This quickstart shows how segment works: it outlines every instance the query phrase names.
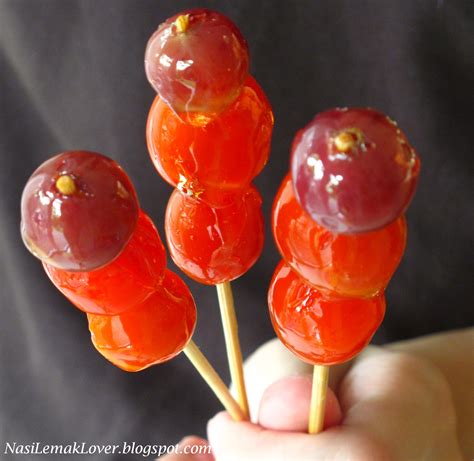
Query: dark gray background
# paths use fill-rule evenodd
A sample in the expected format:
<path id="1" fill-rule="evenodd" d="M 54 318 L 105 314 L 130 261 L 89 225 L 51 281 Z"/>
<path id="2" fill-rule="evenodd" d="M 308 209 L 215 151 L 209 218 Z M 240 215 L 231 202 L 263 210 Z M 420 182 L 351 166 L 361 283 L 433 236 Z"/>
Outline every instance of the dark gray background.
<path id="1" fill-rule="evenodd" d="M 288 167 L 289 149 L 293 133 L 307 123 L 315 113 L 334 106 L 374 106 L 396 119 L 422 157 L 422 173 L 418 191 L 408 213 L 409 239 L 406 255 L 387 292 L 388 312 L 375 341 L 385 342 L 472 324 L 472 258 L 473 208 L 472 201 L 474 26 L 474 5 L 473 1 L 360 1 L 210 1 L 0 0 L 0 315 L 0 451 L 6 441 L 71 442 L 75 440 L 97 443 L 132 441 L 147 443 L 173 443 L 186 433 L 204 434 L 205 421 L 220 408 L 217 401 L 184 357 L 137 374 L 126 374 L 107 363 L 91 346 L 85 316 L 70 305 L 48 281 L 39 263 L 24 250 L 19 235 L 19 203 L 22 187 L 33 170 L 52 154 L 68 149 L 85 149 L 103 152 L 119 161 L 135 182 L 143 208 L 154 218 L 162 234 L 164 208 L 171 190 L 155 172 L 146 152 L 144 127 L 153 94 L 143 72 L 144 48 L 148 37 L 162 20 L 182 9 L 198 5 L 218 9 L 233 18 L 251 44 L 252 71 L 272 101 L 276 119 L 271 160 L 256 182 L 264 197 L 264 210 L 268 224 L 273 196 Z M 243 349 L 246 355 L 273 334 L 266 310 L 266 290 L 278 257 L 268 229 L 264 254 L 252 270 L 234 284 Z M 195 339 L 223 375 L 228 377 L 214 289 L 190 283 L 200 311 Z"/>

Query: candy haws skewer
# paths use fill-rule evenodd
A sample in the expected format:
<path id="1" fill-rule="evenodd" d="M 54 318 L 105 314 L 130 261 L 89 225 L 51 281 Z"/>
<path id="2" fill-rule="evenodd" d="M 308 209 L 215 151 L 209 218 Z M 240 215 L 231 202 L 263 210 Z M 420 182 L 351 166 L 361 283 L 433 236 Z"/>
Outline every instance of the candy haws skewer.
<path id="1" fill-rule="evenodd" d="M 324 424 L 324 416 L 326 403 L 326 399 L 329 375 L 329 367 L 325 365 L 314 365 L 313 369 L 313 373 L 311 397 L 309 414 L 308 431 L 309 434 L 315 434 L 322 431 Z"/>
<path id="2" fill-rule="evenodd" d="M 123 370 L 136 372 L 169 360 L 183 351 L 234 420 L 239 421 L 245 418 L 237 402 L 233 399 L 224 383 L 191 338 L 196 325 L 196 308 L 192 295 L 183 281 L 173 272 L 166 270 L 162 283 L 146 300 L 132 310 L 111 316 L 88 314 L 89 327 L 94 346 L 104 357 Z"/>
<path id="3" fill-rule="evenodd" d="M 277 245 L 285 261 L 277 270 L 269 290 L 270 315 L 277 334 L 287 347 L 304 360 L 314 365 L 313 386 L 308 429 L 311 434 L 323 429 L 324 406 L 329 370 L 328 366 L 349 360 L 367 345 L 382 320 L 385 310 L 384 290 L 402 257 L 406 240 L 406 224 L 403 215 L 415 191 L 420 167 L 418 156 L 396 124 L 386 116 L 372 109 L 345 109 L 330 110 L 319 115 L 295 137 L 292 150 L 291 175 L 284 180 L 274 204 L 273 231 Z"/>
<path id="4" fill-rule="evenodd" d="M 147 143 L 151 158 L 160 175 L 177 189 L 170 198 L 167 211 L 166 226 L 167 240 L 173 260 L 187 275 L 199 282 L 216 286 L 220 307 L 230 371 L 242 409 L 248 416 L 248 406 L 236 318 L 230 282 L 245 273 L 256 261 L 263 247 L 263 221 L 260 196 L 251 185 L 251 180 L 262 170 L 268 158 L 274 115 L 263 91 L 248 73 L 249 59 L 247 43 L 236 26 L 222 14 L 204 9 L 193 9 L 174 16 L 161 25 L 149 40 L 145 55 L 145 67 L 148 80 L 158 94 L 150 110 L 147 125 Z"/>
<path id="5" fill-rule="evenodd" d="M 242 355 L 239 342 L 238 331 L 238 324 L 235 312 L 232 290 L 229 282 L 226 282 L 216 285 L 226 345 L 228 345 L 227 350 L 228 359 L 231 377 L 236 390 L 237 400 L 244 413 L 248 418 L 250 411 L 247 396 L 244 375 Z"/>
<path id="6" fill-rule="evenodd" d="M 165 221 L 165 232 L 172 259 L 185 273 L 198 282 L 210 285 L 216 285 L 217 289 L 230 370 L 232 380 L 235 385 L 237 398 L 245 413 L 249 413 L 244 380 L 241 354 L 238 336 L 237 323 L 230 282 L 244 273 L 256 262 L 263 248 L 264 232 L 260 193 L 252 186 L 238 200 L 224 208 L 215 208 L 186 195 L 178 190 L 174 191 L 168 204 Z"/>
<path id="7" fill-rule="evenodd" d="M 241 420 L 245 417 L 222 381 L 191 339 L 196 323 L 196 307 L 190 291 L 179 277 L 166 269 L 166 254 L 158 232 L 149 218 L 140 210 L 133 185 L 118 164 L 101 154 L 81 151 L 71 151 L 59 155 L 47 161 L 36 170 L 27 182 L 22 197 L 22 236 L 28 248 L 41 260 L 51 280 L 78 308 L 87 313 L 92 342 L 99 352 L 117 366 L 126 371 L 138 371 L 171 359 L 183 350 L 234 419 Z"/>
<path id="8" fill-rule="evenodd" d="M 385 299 L 383 293 L 370 298 L 356 298 L 344 297 L 334 293 L 324 293 L 308 284 L 282 260 L 276 270 L 270 286 L 268 297 L 270 317 L 277 335 L 286 347 L 302 360 L 314 366 L 313 379 L 313 389 L 318 392 L 312 394 L 309 431 L 313 433 L 321 431 L 324 412 L 324 402 L 330 365 L 339 364 L 351 359 L 363 349 L 370 341 L 383 319 L 385 311 Z"/>

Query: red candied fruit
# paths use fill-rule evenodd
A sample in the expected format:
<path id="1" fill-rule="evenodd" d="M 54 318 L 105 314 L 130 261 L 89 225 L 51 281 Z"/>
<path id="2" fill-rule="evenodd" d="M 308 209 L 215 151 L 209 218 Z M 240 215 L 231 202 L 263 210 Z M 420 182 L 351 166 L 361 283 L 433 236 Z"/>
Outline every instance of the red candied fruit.
<path id="1" fill-rule="evenodd" d="M 265 94 L 253 78 L 249 77 L 238 99 L 215 120 L 204 127 L 198 127 L 183 123 L 160 98 L 156 98 L 150 110 L 147 126 L 147 143 L 151 158 L 160 175 L 172 185 L 212 206 L 225 206 L 235 200 L 235 195 L 244 191 L 263 168 L 268 160 L 273 123 L 273 114 Z"/>
<path id="2" fill-rule="evenodd" d="M 165 229 L 168 245 L 172 259 L 180 269 L 193 279 L 201 283 L 212 285 L 234 280 L 243 274 L 256 262 L 263 248 L 264 234 L 264 226 L 261 208 L 262 198 L 253 185 L 237 200 L 231 205 L 224 208 L 213 208 L 176 190 L 171 195 L 166 212 Z"/>
<path id="3" fill-rule="evenodd" d="M 372 298 L 347 298 L 334 294 L 324 294 L 307 284 L 282 261 L 277 268 L 270 286 L 268 297 L 270 316 L 276 333 L 285 346 L 302 360 L 311 364 L 334 365 L 350 360 L 368 344 L 382 321 L 385 313 L 385 300 L 383 292 Z"/>
<path id="4" fill-rule="evenodd" d="M 273 210 L 272 225 L 274 237 L 278 248 L 284 259 L 299 275 L 316 288 L 332 291 L 348 296 L 371 296 L 384 289 L 395 271 L 403 255 L 406 243 L 407 231 L 406 221 L 403 216 L 380 230 L 361 234 L 335 234 L 316 223 L 301 207 L 295 197 L 290 174 L 284 180 L 275 198 Z"/>
<path id="5" fill-rule="evenodd" d="M 131 372 L 139 371 L 171 359 L 177 355 L 186 347 L 192 336 L 196 322 L 196 307 L 192 296 L 187 286 L 178 276 L 166 269 L 162 287 L 157 288 L 155 292 L 134 309 L 112 316 L 105 316 L 88 314 L 89 327 L 93 344 L 100 354 L 119 368 Z"/>
<path id="6" fill-rule="evenodd" d="M 101 154 L 84 151 L 68 151 L 60 154 L 44 162 L 29 179 L 23 191 L 21 203 L 21 227 L 23 240 L 30 251 L 45 263 L 69 271 L 84 271 L 96 269 L 107 264 L 117 257 L 131 237 L 137 222 L 139 207 L 137 197 L 131 181 L 123 170 L 116 162 Z"/>
<path id="7" fill-rule="evenodd" d="M 119 256 L 112 262 L 96 270 L 87 272 L 70 272 L 59 269 L 44 263 L 44 267 L 53 284 L 76 306 L 82 311 L 93 314 L 110 315 L 118 314 L 132 308 L 141 303 L 153 293 L 161 282 L 164 276 L 166 265 L 166 252 L 157 230 L 151 220 L 144 212 L 140 212 L 136 228 L 131 238 Z"/>
<path id="8" fill-rule="evenodd" d="M 302 130 L 297 134 L 293 143 L 291 169 L 297 199 L 310 216 L 321 225 L 334 232 L 343 233 L 358 233 L 371 231 L 384 227 L 402 215 L 408 206 L 414 194 L 419 175 L 420 163 L 418 156 L 396 124 L 385 115 L 372 109 L 364 108 L 331 109 L 318 115 Z"/>
<path id="9" fill-rule="evenodd" d="M 193 9 L 177 14 L 159 26 L 158 30 L 152 35 L 148 43 L 145 55 L 145 70 L 150 83 L 164 101 L 187 122 L 200 124 L 208 122 L 232 103 L 238 96 L 248 73 L 249 63 L 248 45 L 237 27 L 225 16 L 217 12 L 205 9 Z"/>

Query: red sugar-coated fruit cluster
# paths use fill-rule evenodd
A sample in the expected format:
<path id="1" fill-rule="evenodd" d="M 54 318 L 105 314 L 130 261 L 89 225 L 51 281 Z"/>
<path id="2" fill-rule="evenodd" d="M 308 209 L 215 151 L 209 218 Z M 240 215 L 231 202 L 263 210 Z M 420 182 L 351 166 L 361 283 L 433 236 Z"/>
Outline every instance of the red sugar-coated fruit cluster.
<path id="1" fill-rule="evenodd" d="M 346 296 L 372 296 L 385 288 L 400 262 L 405 248 L 407 231 L 405 218 L 401 216 L 384 228 L 372 232 L 357 234 L 336 234 L 318 224 L 304 211 L 296 200 L 290 174 L 284 180 L 274 201 L 273 218 L 273 226 L 274 237 L 278 248 L 285 261 L 308 282 L 316 288 L 328 291 L 334 291 Z"/>
<path id="2" fill-rule="evenodd" d="M 261 252 L 264 238 L 261 199 L 251 183 L 264 167 L 268 159 L 274 119 L 270 105 L 262 89 L 248 73 L 248 49 L 245 41 L 235 26 L 219 13 L 200 9 L 186 11 L 166 21 L 151 38 L 146 51 L 145 64 L 149 81 L 158 93 L 151 107 L 147 124 L 147 143 L 150 156 L 159 174 L 169 183 L 178 189 L 172 196 L 168 205 L 165 228 L 172 258 L 183 271 L 196 281 L 207 284 L 217 284 L 231 281 L 243 274 L 255 263 Z"/>
<path id="3" fill-rule="evenodd" d="M 174 262 L 188 275 L 199 282 L 213 285 L 236 279 L 248 270 L 255 262 L 262 251 L 264 238 L 264 224 L 261 209 L 262 198 L 254 186 L 251 186 L 238 200 L 224 208 L 213 208 L 176 189 L 171 196 L 166 211 L 165 228 L 169 250 Z"/>
<path id="4" fill-rule="evenodd" d="M 99 154 L 84 152 L 67 152 L 44 163 L 30 178 L 23 193 L 22 212 L 22 226 L 28 248 L 31 248 L 34 235 L 34 252 L 42 259 L 44 268 L 54 285 L 77 307 L 88 314 L 92 340 L 98 351 L 114 364 L 127 371 L 137 371 L 169 359 L 181 352 L 191 338 L 196 320 L 196 308 L 190 292 L 178 276 L 166 270 L 166 253 L 158 232 L 149 217 L 139 209 L 133 186 L 124 171 L 113 161 Z M 101 265 L 97 264 L 98 259 L 91 250 L 95 248 L 100 255 Z M 126 235 L 123 229 L 130 229 L 130 235 Z"/>
<path id="5" fill-rule="evenodd" d="M 85 312 L 93 314 L 108 315 L 118 314 L 134 307 L 148 298 L 161 283 L 164 276 L 166 265 L 166 256 L 165 249 L 152 220 L 141 210 L 135 231 L 130 240 L 117 258 L 102 268 L 91 271 L 75 272 L 64 271 L 44 263 L 44 267 L 48 275 L 54 284 L 76 307 Z"/>
<path id="6" fill-rule="evenodd" d="M 217 12 L 205 9 L 193 9 L 178 14 L 165 21 L 150 38 L 145 53 L 145 69 L 149 82 L 167 105 L 189 123 L 202 124 L 214 118 L 234 101 L 239 94 L 248 73 L 249 61 L 248 45 L 237 27 L 225 16 Z"/>
<path id="7" fill-rule="evenodd" d="M 371 109 L 334 109 L 320 114 L 303 130 L 298 133 L 293 144 L 292 159 L 292 175 L 285 178 L 275 199 L 273 211 L 273 234 L 284 261 L 277 268 L 270 286 L 268 297 L 270 314 L 275 331 L 284 344 L 300 358 L 312 364 L 334 365 L 350 359 L 367 345 L 383 319 L 385 308 L 384 290 L 401 260 L 406 242 L 406 222 L 403 213 L 413 195 L 419 173 L 419 159 L 400 130 L 384 115 Z"/>
<path id="8" fill-rule="evenodd" d="M 417 154 L 396 124 L 385 115 L 375 110 L 366 108 L 346 108 L 329 110 L 318 115 L 302 130 L 296 135 L 292 150 L 291 170 L 297 199 L 310 216 L 321 225 L 334 232 L 351 233 L 366 232 L 382 228 L 402 215 L 413 197 L 419 176 L 420 162 Z"/>
<path id="9" fill-rule="evenodd" d="M 96 269 L 108 263 L 118 255 L 131 237 L 137 222 L 139 207 L 135 191 L 131 182 L 120 166 L 111 159 L 100 154 L 84 151 L 72 151 L 62 153 L 44 162 L 30 177 L 23 191 L 21 203 L 21 222 L 22 236 L 26 246 L 33 254 L 50 265 L 69 271 L 79 271 Z"/>
<path id="10" fill-rule="evenodd" d="M 383 319 L 385 311 L 385 298 L 383 292 L 371 298 L 349 298 L 334 294 L 325 294 L 304 282 L 285 262 L 281 262 L 275 272 L 268 294 L 271 320 L 279 338 L 291 351 L 304 361 L 314 364 L 334 365 L 351 359 L 367 345 Z"/>
<path id="11" fill-rule="evenodd" d="M 270 105 L 263 91 L 254 79 L 249 76 L 237 100 L 215 120 L 204 127 L 198 127 L 182 122 L 158 95 L 149 112 L 147 127 L 147 142 L 150 156 L 159 174 L 170 184 L 188 194 L 215 207 L 228 205 L 234 201 L 236 196 L 246 190 L 252 181 L 261 171 L 268 160 L 273 123 L 273 117 Z"/>
<path id="12" fill-rule="evenodd" d="M 169 360 L 182 351 L 192 337 L 196 321 L 196 307 L 190 291 L 179 277 L 166 269 L 166 255 L 159 235 L 149 217 L 141 211 L 139 220 L 134 234 L 122 253 L 112 262 L 96 271 L 86 272 L 67 272 L 44 264 L 47 273 L 57 288 L 80 309 L 88 314 L 89 326 L 92 341 L 98 352 L 115 365 L 126 371 L 139 371 L 153 365 Z"/>
<path id="13" fill-rule="evenodd" d="M 88 314 L 89 327 L 93 344 L 104 357 L 123 370 L 133 372 L 142 370 L 151 366 L 171 359 L 177 355 L 185 348 L 193 334 L 196 322 L 196 307 L 192 296 L 186 284 L 175 274 L 166 269 L 161 286 L 135 308 L 114 316 L 105 316 Z"/>

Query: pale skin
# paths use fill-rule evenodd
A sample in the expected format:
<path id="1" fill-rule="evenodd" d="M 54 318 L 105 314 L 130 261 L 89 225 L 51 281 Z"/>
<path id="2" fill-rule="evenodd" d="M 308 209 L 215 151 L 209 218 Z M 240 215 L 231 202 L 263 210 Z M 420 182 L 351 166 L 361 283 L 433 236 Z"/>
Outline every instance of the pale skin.
<path id="1" fill-rule="evenodd" d="M 252 423 L 236 423 L 223 411 L 208 422 L 208 438 L 213 450 L 213 455 L 171 455 L 163 457 L 163 461 L 360 461 L 458 461 L 474 459 L 474 400 L 471 393 L 474 388 L 474 328 L 421 337 L 414 340 L 397 342 L 383 347 L 370 346 L 351 362 L 331 368 L 324 431 L 316 435 L 306 434 L 311 387 L 310 367 L 297 360 L 276 340 L 270 341 L 258 349 L 246 362 L 245 371 L 252 419 Z M 204 444 L 208 442 L 194 437 L 188 437 L 182 441 L 182 445 Z"/>

